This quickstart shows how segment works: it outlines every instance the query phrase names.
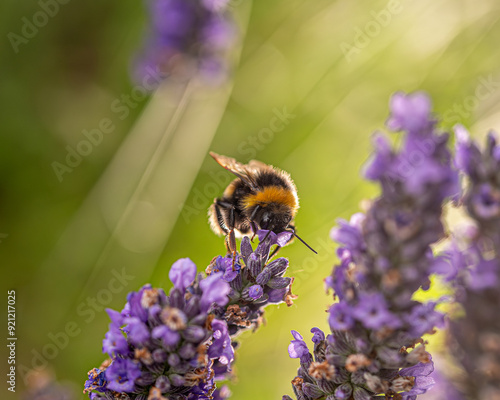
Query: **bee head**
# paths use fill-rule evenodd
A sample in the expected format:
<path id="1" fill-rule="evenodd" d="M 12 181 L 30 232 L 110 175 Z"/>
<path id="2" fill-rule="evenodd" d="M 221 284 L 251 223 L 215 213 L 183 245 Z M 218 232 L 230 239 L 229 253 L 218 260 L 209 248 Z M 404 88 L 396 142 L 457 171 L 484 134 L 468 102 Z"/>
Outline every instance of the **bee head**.
<path id="1" fill-rule="evenodd" d="M 253 221 L 262 229 L 273 231 L 275 233 L 280 233 L 286 230 L 292 219 L 292 215 L 288 212 L 280 207 L 267 206 L 259 209 L 255 214 Z"/>
<path id="2" fill-rule="evenodd" d="M 291 233 L 312 251 L 316 254 L 318 253 L 302 239 L 297 235 L 293 226 L 288 229 L 293 217 L 292 210 L 284 205 L 277 203 L 269 203 L 265 205 L 258 205 L 252 209 L 249 218 L 253 223 L 257 224 L 259 228 L 271 231 L 277 234 L 286 231 Z"/>

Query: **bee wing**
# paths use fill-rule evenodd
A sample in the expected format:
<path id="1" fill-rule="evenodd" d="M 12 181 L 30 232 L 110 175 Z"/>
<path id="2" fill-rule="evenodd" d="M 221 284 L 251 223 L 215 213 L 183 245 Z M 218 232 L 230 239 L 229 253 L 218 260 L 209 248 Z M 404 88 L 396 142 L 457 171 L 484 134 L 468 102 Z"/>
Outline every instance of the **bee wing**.
<path id="1" fill-rule="evenodd" d="M 213 152 L 209 152 L 210 156 L 212 156 L 216 162 L 224 168 L 231 172 L 243 181 L 253 189 L 257 189 L 257 185 L 254 178 L 252 172 L 257 168 L 251 164 L 247 165 L 240 163 L 233 158 L 217 154 Z"/>

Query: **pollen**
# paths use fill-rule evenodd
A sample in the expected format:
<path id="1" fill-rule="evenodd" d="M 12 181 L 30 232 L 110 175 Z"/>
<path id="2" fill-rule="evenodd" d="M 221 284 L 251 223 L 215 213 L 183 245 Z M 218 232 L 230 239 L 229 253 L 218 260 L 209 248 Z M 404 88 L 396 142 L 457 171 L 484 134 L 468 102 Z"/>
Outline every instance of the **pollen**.
<path id="1" fill-rule="evenodd" d="M 317 380 L 321 379 L 332 380 L 335 375 L 335 368 L 331 365 L 325 360 L 321 363 L 317 362 L 312 362 L 308 369 L 308 372 L 310 376 Z"/>
<path id="2" fill-rule="evenodd" d="M 152 365 L 154 361 L 149 350 L 147 348 L 143 348 L 139 349 L 136 348 L 134 352 L 134 358 L 141 361 L 146 365 Z"/>
<path id="3" fill-rule="evenodd" d="M 148 395 L 147 400 L 167 400 L 167 398 L 162 395 L 161 390 L 153 386 L 150 390 Z"/>
<path id="4" fill-rule="evenodd" d="M 186 328 L 187 319 L 185 315 L 179 310 L 175 308 L 166 306 L 161 312 L 160 317 L 161 319 L 167 327 L 175 331 L 182 330 Z"/>
<path id="5" fill-rule="evenodd" d="M 371 360 L 367 358 L 364 354 L 352 354 L 348 356 L 346 360 L 345 367 L 349 372 L 355 372 L 362 368 L 369 366 L 371 364 Z"/>
<path id="6" fill-rule="evenodd" d="M 153 289 L 147 289 L 143 292 L 141 300 L 141 306 L 146 309 L 152 306 L 153 305 L 158 303 L 159 299 L 159 294 L 157 289 Z"/>
<path id="7" fill-rule="evenodd" d="M 247 312 L 241 310 L 238 304 L 228 306 L 224 317 L 229 324 L 236 325 L 242 327 L 249 327 L 251 324 L 247 317 Z"/>
<path id="8" fill-rule="evenodd" d="M 208 374 L 209 379 L 213 377 L 213 371 L 208 372 L 206 369 L 202 368 L 198 368 L 193 371 L 186 373 L 185 377 L 187 386 L 194 386 L 200 383 L 205 381 Z"/>
<path id="9" fill-rule="evenodd" d="M 395 392 L 399 392 L 404 391 L 402 392 L 410 391 L 415 385 L 415 377 L 411 376 L 401 376 L 392 380 L 391 385 L 391 389 Z"/>
<path id="10" fill-rule="evenodd" d="M 304 382 L 303 378 L 297 376 L 297 377 L 294 378 L 291 383 L 300 393 L 302 390 L 302 386 Z"/>
<path id="11" fill-rule="evenodd" d="M 298 208 L 298 201 L 295 193 L 290 190 L 281 187 L 275 186 L 268 186 L 259 191 L 253 195 L 248 196 L 244 201 L 244 207 L 250 207 L 256 205 L 265 205 L 271 203 L 276 203 L 285 205 L 293 209 L 295 213 Z"/>

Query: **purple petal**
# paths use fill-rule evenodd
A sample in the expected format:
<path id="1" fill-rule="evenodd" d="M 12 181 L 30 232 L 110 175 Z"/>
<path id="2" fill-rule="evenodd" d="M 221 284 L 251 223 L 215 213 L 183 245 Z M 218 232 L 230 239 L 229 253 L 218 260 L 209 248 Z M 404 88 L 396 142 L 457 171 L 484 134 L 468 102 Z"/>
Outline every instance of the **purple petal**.
<path id="1" fill-rule="evenodd" d="M 171 330 L 167 327 L 163 325 L 161 325 L 154 328 L 151 335 L 152 337 L 157 339 L 161 339 L 165 345 L 169 346 L 173 346 L 177 344 L 180 340 L 180 334 L 177 332 Z"/>
<path id="2" fill-rule="evenodd" d="M 342 303 L 337 303 L 331 306 L 329 312 L 329 317 L 328 321 L 332 331 L 341 330 L 345 331 L 353 327 L 355 322 L 352 316 L 352 311 L 350 307 L 345 303 L 341 302 Z"/>
<path id="3" fill-rule="evenodd" d="M 315 327 L 311 329 L 311 331 L 313 334 L 313 336 L 312 341 L 316 344 L 320 343 L 320 342 L 325 340 L 325 335 L 323 331 L 316 327 Z"/>
<path id="4" fill-rule="evenodd" d="M 213 337 L 213 341 L 208 350 L 208 356 L 212 359 L 218 359 L 222 364 L 227 365 L 231 363 L 234 359 L 234 350 L 232 346 L 226 322 L 216 319 L 212 320 Z"/>
<path id="5" fill-rule="evenodd" d="M 229 300 L 227 297 L 231 289 L 228 283 L 221 279 L 223 273 L 219 273 L 213 274 L 204 279 L 200 281 L 200 287 L 203 291 L 200 303 L 201 310 L 205 312 L 210 308 L 213 303 L 223 306 L 227 304 Z"/>
<path id="6" fill-rule="evenodd" d="M 388 120 L 387 123 L 388 128 L 395 131 L 405 130 L 409 132 L 415 132 L 426 127 L 428 125 L 431 108 L 431 102 L 428 96 L 422 92 L 417 92 L 407 95 L 398 91 L 391 98 L 390 103 L 391 115 Z"/>
<path id="7" fill-rule="evenodd" d="M 249 292 L 248 293 L 251 298 L 255 300 L 261 298 L 264 292 L 262 287 L 259 285 L 254 285 L 249 288 Z"/>
<path id="8" fill-rule="evenodd" d="M 171 280 L 175 287 L 183 291 L 190 285 L 192 284 L 195 279 L 197 270 L 196 265 L 188 258 L 180 259 L 173 264 L 169 272 L 169 279 Z"/>
<path id="9" fill-rule="evenodd" d="M 127 359 L 116 358 L 105 371 L 106 378 L 108 382 L 107 388 L 119 392 L 133 392 L 135 388 L 135 381 L 141 374 L 139 364 L 131 360 Z"/>
<path id="10" fill-rule="evenodd" d="M 148 341 L 150 337 L 150 333 L 148 327 L 137 318 L 133 317 L 129 318 L 125 318 L 125 322 L 127 325 L 125 329 L 128 338 L 131 343 L 136 346 L 142 346 Z"/>

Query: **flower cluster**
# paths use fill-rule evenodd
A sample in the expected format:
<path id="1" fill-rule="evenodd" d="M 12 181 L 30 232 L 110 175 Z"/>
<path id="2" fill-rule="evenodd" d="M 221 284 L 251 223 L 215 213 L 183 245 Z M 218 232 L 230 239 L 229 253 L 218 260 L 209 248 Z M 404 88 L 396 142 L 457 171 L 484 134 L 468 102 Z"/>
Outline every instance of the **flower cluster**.
<path id="1" fill-rule="evenodd" d="M 224 306 L 214 306 L 213 312 L 216 317 L 227 322 L 230 337 L 233 341 L 233 345 L 237 346 L 236 337 L 244 330 L 258 328 L 264 319 L 264 308 L 269 305 L 285 302 L 288 306 L 292 305 L 296 296 L 292 294 L 291 289 L 293 278 L 283 277 L 289 265 L 288 260 L 284 258 L 277 258 L 269 263 L 271 247 L 276 244 L 276 249 L 285 245 L 290 239 L 291 233 L 285 232 L 278 234 L 261 229 L 257 234 L 260 241 L 254 252 L 249 237 L 244 237 L 241 242 L 240 253 L 236 253 L 236 259 L 230 253 L 224 257 L 220 256 L 214 258 L 206 270 L 207 275 L 222 274 L 222 279 L 229 284 L 228 303 Z M 216 373 L 225 372 L 225 366 L 215 362 L 213 368 Z"/>
<path id="2" fill-rule="evenodd" d="M 277 304 L 284 301 L 287 305 L 291 305 L 296 297 L 290 292 L 293 278 L 283 277 L 289 265 L 287 259 L 282 257 L 269 262 L 271 246 L 275 245 L 282 247 L 289 241 L 292 234 L 288 232 L 277 234 L 265 230 L 261 230 L 257 233 L 260 241 L 254 252 L 249 237 L 242 238 L 240 250 L 235 259 L 230 255 L 224 257 L 220 256 L 214 259 L 207 269 L 207 274 L 222 273 L 222 279 L 228 283 L 231 289 L 228 294 L 229 301 L 227 307 L 214 307 L 214 313 L 217 318 L 223 319 L 227 322 L 230 334 L 233 338 L 242 330 L 250 328 L 257 328 L 262 320 L 265 307 L 270 304 Z"/>
<path id="3" fill-rule="evenodd" d="M 430 246 L 444 236 L 441 216 L 443 201 L 458 193 L 458 177 L 452 166 L 452 159 L 447 147 L 448 135 L 437 133 L 436 122 L 430 117 L 431 106 L 428 97 L 420 92 L 410 95 L 398 93 L 391 98 L 391 115 L 387 123 L 390 130 L 405 131 L 404 140 L 399 150 L 394 150 L 386 138 L 379 134 L 374 137 L 376 152 L 365 170 L 365 177 L 380 184 L 382 193 L 370 206 L 365 215 L 355 214 L 350 221 L 339 221 L 339 227 L 332 230 L 332 238 L 341 244 L 338 253 L 340 263 L 325 281 L 328 288 L 332 288 L 338 300 L 329 310 L 329 324 L 332 332 L 326 336 L 317 328 L 312 328 L 314 348 L 312 356 L 300 334 L 293 332 L 294 339 L 289 347 L 289 356 L 301 359 L 298 375 L 292 382 L 297 399 L 305 400 L 321 398 L 367 400 L 383 394 L 389 399 L 414 399 L 432 386 L 433 382 L 429 375 L 433 370 L 432 358 L 426 350 L 422 335 L 433 332 L 434 328 L 442 326 L 444 316 L 435 310 L 435 303 L 422 303 L 413 299 L 413 295 L 419 288 L 428 289 L 430 273 L 443 262 L 442 258 L 434 256 Z"/>
<path id="4" fill-rule="evenodd" d="M 460 387 L 468 399 L 481 400 L 500 399 L 500 320 L 499 316 L 500 302 L 500 148 L 493 134 L 488 135 L 485 148 L 482 152 L 478 145 L 470 140 L 469 135 L 460 125 L 456 130 L 457 141 L 456 156 L 456 165 L 467 180 L 468 185 L 460 201 L 471 220 L 471 224 L 454 234 L 452 249 L 449 253 L 453 272 L 448 274 L 448 278 L 453 278 L 456 286 L 456 297 L 465 312 L 463 317 L 450 321 L 449 331 L 453 344 L 450 348 L 454 350 L 455 356 L 469 378 L 460 382 Z"/>
<path id="5" fill-rule="evenodd" d="M 225 78 L 228 68 L 228 50 L 235 39 L 235 26 L 227 11 L 228 0 L 148 0 L 149 11 L 151 22 L 151 33 L 142 55 L 138 60 L 136 71 L 140 78 L 152 74 L 156 76 L 159 72 L 162 78 L 173 76 L 177 79 L 184 80 L 198 74 L 210 82 L 218 82 Z"/>
<path id="6" fill-rule="evenodd" d="M 188 259 L 182 259 L 173 264 L 169 272 L 169 277 L 174 286 L 168 296 L 160 289 L 154 289 L 148 284 L 139 291 L 130 293 L 123 311 L 107 310 L 111 320 L 102 348 L 111 357 L 98 368 L 91 369 L 84 389 L 91 399 L 112 399 L 117 398 L 145 400 L 184 399 L 223 399 L 229 397 L 227 388 L 216 389 L 214 381 L 228 378 L 234 358 L 233 339 L 244 329 L 257 328 L 262 320 L 265 306 L 285 301 L 289 306 L 295 297 L 291 292 L 292 278 L 284 277 L 289 261 L 283 257 L 269 262 L 271 246 L 276 245 L 280 247 L 289 241 L 291 233 L 286 232 L 277 235 L 267 231 L 259 231 L 258 235 L 261 240 L 254 251 L 248 237 L 243 238 L 240 251 L 233 260 L 233 255 L 216 257 L 207 268 L 207 277 L 196 273 L 196 266 Z"/>
<path id="7" fill-rule="evenodd" d="M 214 380 L 224 377 L 230 367 L 234 354 L 226 323 L 222 320 L 215 318 L 212 311 L 214 307 L 227 305 L 230 286 L 219 277 L 223 274 L 214 274 L 206 278 L 196 272 L 196 266 L 188 259 L 182 259 L 173 264 L 168 274 L 174 286 L 167 297 L 163 290 L 146 285 L 140 291 L 129 293 L 125 308 L 120 312 L 107 309 L 111 322 L 103 343 L 103 351 L 109 354 L 110 358 L 99 367 L 91 370 L 85 388 L 91 399 L 111 399 L 115 398 L 160 400 L 167 399 L 202 399 L 209 398 L 213 395 L 215 388 Z M 226 367 L 216 373 L 212 367 L 215 362 Z"/>

